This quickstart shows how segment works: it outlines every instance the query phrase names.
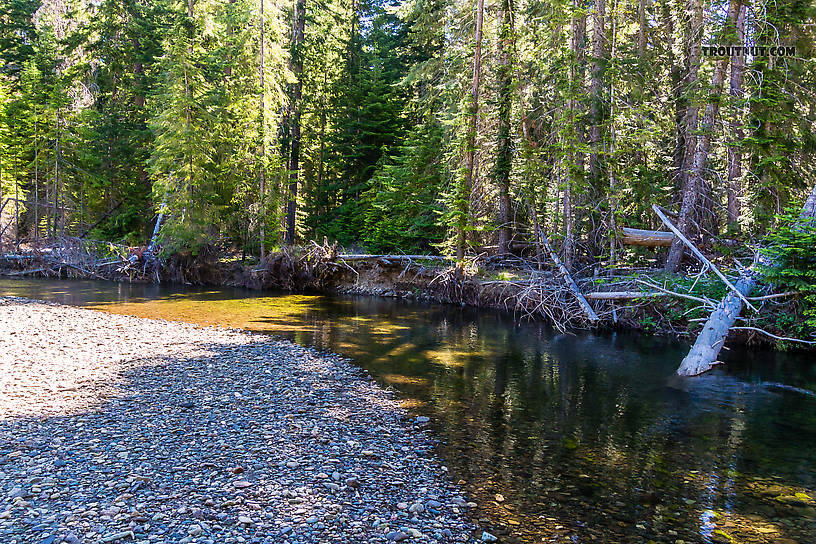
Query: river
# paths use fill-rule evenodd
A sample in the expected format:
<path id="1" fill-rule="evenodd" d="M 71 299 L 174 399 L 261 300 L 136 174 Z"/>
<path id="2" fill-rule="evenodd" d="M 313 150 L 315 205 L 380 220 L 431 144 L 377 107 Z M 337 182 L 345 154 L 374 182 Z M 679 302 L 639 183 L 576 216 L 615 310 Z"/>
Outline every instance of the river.
<path id="1" fill-rule="evenodd" d="M 681 379 L 672 376 L 688 347 L 682 343 L 640 334 L 559 334 L 540 322 L 519 322 L 502 312 L 365 297 L 342 297 L 82 281 L 0 279 L 0 294 L 29 297 L 123 314 L 245 329 L 272 334 L 345 355 L 370 372 L 380 382 L 397 390 L 407 410 L 428 416 L 440 439 L 439 450 L 451 472 L 478 504 L 474 516 L 506 542 L 695 542 L 803 544 L 816 542 L 816 395 L 816 366 L 812 355 L 732 348 L 724 354 L 724 365 L 701 378 Z"/>

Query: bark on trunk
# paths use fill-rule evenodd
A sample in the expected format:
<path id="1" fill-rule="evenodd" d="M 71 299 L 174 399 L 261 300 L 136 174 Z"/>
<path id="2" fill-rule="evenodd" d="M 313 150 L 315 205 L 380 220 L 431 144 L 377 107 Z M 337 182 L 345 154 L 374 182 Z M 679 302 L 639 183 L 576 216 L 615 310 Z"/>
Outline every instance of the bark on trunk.
<path id="1" fill-rule="evenodd" d="M 304 37 L 305 23 L 305 0 L 297 0 L 295 8 L 295 20 L 293 30 L 293 53 L 292 70 L 295 77 L 292 100 L 294 105 L 291 132 L 290 176 L 289 191 L 289 200 L 287 204 L 287 220 L 286 243 L 295 244 L 296 211 L 298 188 L 300 143 L 301 130 L 300 126 L 303 78 L 303 64 L 302 45 Z"/>
<path id="2" fill-rule="evenodd" d="M 512 0 L 501 0 L 498 22 L 500 26 L 497 43 L 498 63 L 497 75 L 499 82 L 498 135 L 498 151 L 496 161 L 496 179 L 499 190 L 499 211 L 498 248 L 499 254 L 510 253 L 511 228 L 510 179 L 512 160 L 512 142 L 510 126 L 511 119 L 512 63 L 511 55 L 513 35 L 512 20 Z"/>
<path id="3" fill-rule="evenodd" d="M 188 60 L 189 64 L 193 62 L 195 29 L 194 22 L 194 6 L 195 0 L 187 0 L 188 34 L 188 39 L 189 43 L 188 52 L 189 56 Z M 184 71 L 185 103 L 185 122 L 187 138 L 189 138 L 192 112 L 191 113 L 190 99 L 191 93 L 190 89 L 189 76 L 187 69 L 187 63 L 185 63 Z M 188 161 L 188 185 L 187 190 L 191 192 L 192 190 L 194 178 L 193 167 L 193 158 L 192 147 L 187 141 Z"/>
<path id="4" fill-rule="evenodd" d="M 616 136 L 614 119 L 616 104 L 616 91 L 613 79 L 610 83 L 610 108 L 609 115 L 610 121 L 609 135 L 608 166 L 609 184 L 608 191 L 610 208 L 609 213 L 609 267 L 608 274 L 613 277 L 616 264 L 617 234 L 617 221 L 616 217 L 618 206 L 616 191 L 615 168 L 615 152 Z M 614 8 L 615 4 L 613 3 L 610 10 L 612 21 L 611 28 L 612 36 L 610 56 L 610 61 L 614 61 L 616 56 L 617 38 L 617 15 Z M 613 317 L 617 323 L 617 313 L 614 309 Z"/>
<path id="5" fill-rule="evenodd" d="M 732 57 L 731 63 L 730 86 L 730 94 L 732 101 L 732 115 L 730 124 L 731 134 L 731 141 L 728 149 L 727 186 L 727 220 L 730 227 L 734 229 L 739 229 L 741 185 L 740 179 L 742 174 L 742 154 L 740 146 L 744 136 L 741 119 L 743 91 L 743 79 L 745 67 L 745 56 L 740 54 Z M 739 12 L 736 25 L 737 29 L 737 45 L 741 46 L 745 41 L 745 27 L 746 7 L 742 6 Z"/>
<path id="6" fill-rule="evenodd" d="M 481 54 L 482 32 L 484 13 L 484 0 L 477 0 L 476 7 L 476 21 L 474 41 L 474 56 L 470 114 L 467 147 L 465 157 L 465 172 L 463 192 L 460 199 L 459 208 L 459 215 L 457 229 L 457 258 L 464 258 L 466 242 L 466 229 L 468 221 L 470 195 L 471 191 L 475 166 L 476 142 L 479 107 L 479 96 L 481 73 Z"/>
<path id="7" fill-rule="evenodd" d="M 692 215 L 699 201 L 699 195 L 703 185 L 704 171 L 710 148 L 711 138 L 719 107 L 719 99 L 722 93 L 728 58 L 715 61 L 709 98 L 701 124 L 701 134 L 696 138 L 697 142 L 690 170 L 683 185 L 681 208 L 677 227 L 683 235 L 688 236 Z M 678 269 L 684 250 L 684 246 L 681 240 L 676 239 L 672 245 L 666 265 L 666 271 L 673 274 Z M 725 28 L 730 28 L 735 25 L 740 6 L 740 0 L 730 0 Z"/>
<path id="8" fill-rule="evenodd" d="M 573 132 L 571 162 L 568 166 L 563 198 L 564 230 L 563 263 L 568 271 L 572 268 L 575 250 L 575 223 L 573 187 L 582 179 L 584 162 L 583 154 L 579 149 L 583 140 L 583 124 L 575 117 L 578 109 L 578 97 L 583 95 L 583 72 L 584 52 L 583 43 L 585 38 L 586 24 L 586 17 L 577 5 L 573 5 L 573 10 L 570 48 L 573 56 L 569 71 L 570 89 L 569 102 L 570 122 Z"/>
<path id="9" fill-rule="evenodd" d="M 645 60 L 645 57 L 647 45 L 647 34 L 648 28 L 646 16 L 646 0 L 639 0 L 638 9 L 638 22 L 639 26 L 638 37 L 638 53 L 641 61 Z"/>
<path id="10" fill-rule="evenodd" d="M 703 34 L 703 10 L 701 0 L 693 0 L 689 3 L 688 54 L 688 64 L 687 73 L 682 86 L 687 91 L 695 92 L 698 82 L 698 76 L 701 59 L 701 42 Z M 690 103 L 686 103 L 683 114 L 683 121 L 681 126 L 683 145 L 681 164 L 678 181 L 678 187 L 684 187 L 696 147 L 696 138 L 695 133 L 697 129 L 699 108 L 696 100 L 692 99 Z"/>
<path id="11" fill-rule="evenodd" d="M 590 112 L 592 123 L 590 130 L 590 144 L 591 148 L 589 162 L 590 174 L 594 188 L 598 188 L 600 184 L 600 161 L 599 154 L 600 150 L 602 119 L 602 90 L 603 68 L 605 56 L 605 0 L 595 0 L 595 5 L 592 14 L 592 57 L 590 89 L 590 97 L 591 103 Z"/>
<path id="12" fill-rule="evenodd" d="M 673 152 L 672 169 L 673 183 L 675 187 L 679 189 L 680 185 L 679 181 L 682 168 L 684 141 L 683 121 L 685 110 L 685 103 L 681 87 L 681 67 L 677 64 L 674 53 L 674 39 L 675 27 L 670 0 L 662 0 L 661 7 L 664 26 L 664 32 L 671 85 L 675 124 L 674 129 L 675 147 Z"/>

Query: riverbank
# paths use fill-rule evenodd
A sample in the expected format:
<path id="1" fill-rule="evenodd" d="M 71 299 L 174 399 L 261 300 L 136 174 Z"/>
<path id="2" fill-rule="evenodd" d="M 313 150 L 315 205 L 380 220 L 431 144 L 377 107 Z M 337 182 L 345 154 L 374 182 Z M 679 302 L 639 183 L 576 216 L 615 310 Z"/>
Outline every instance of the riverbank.
<path id="1" fill-rule="evenodd" d="M 503 310 L 512 313 L 515 319 L 542 319 L 560 332 L 583 330 L 608 331 L 633 331 L 685 340 L 695 339 L 706 319 L 728 291 L 719 277 L 689 270 L 687 275 L 667 275 L 657 268 L 617 267 L 612 274 L 598 268 L 580 271 L 568 279 L 554 266 L 510 255 L 478 257 L 457 262 L 438 256 L 380 255 L 342 255 L 336 245 L 311 243 L 307 248 L 287 247 L 269 255 L 262 263 L 209 249 L 195 255 L 183 251 L 164 258 L 146 257 L 144 252 L 118 248 L 118 253 L 99 256 L 100 248 L 84 240 L 72 239 L 48 249 L 0 257 L 0 276 L 105 279 L 122 282 L 234 287 L 256 290 L 281 290 L 296 293 L 349 294 L 424 301 Z M 746 313 L 744 322 L 730 331 L 728 343 L 780 349 L 813 349 L 813 341 L 784 340 L 796 338 L 808 340 L 814 332 L 801 327 L 804 305 L 796 293 L 773 294 L 773 286 L 761 286 L 753 302 L 759 311 Z"/>
<path id="2" fill-rule="evenodd" d="M 421 421 L 409 419 L 392 394 L 379 387 L 367 374 L 342 358 L 247 332 L 128 317 L 10 297 L 0 298 L 0 534 L 5 542 L 387 542 L 404 539 L 419 542 L 462 542 L 472 540 L 473 528 L 466 519 L 467 501 L 433 452 L 434 440 Z"/>

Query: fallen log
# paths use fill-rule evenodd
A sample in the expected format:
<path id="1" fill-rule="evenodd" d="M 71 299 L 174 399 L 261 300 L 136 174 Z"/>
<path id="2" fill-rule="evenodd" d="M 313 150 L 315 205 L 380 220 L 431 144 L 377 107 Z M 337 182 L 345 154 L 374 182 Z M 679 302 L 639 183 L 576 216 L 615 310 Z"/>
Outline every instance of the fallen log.
<path id="1" fill-rule="evenodd" d="M 736 291 L 731 291 L 719 304 L 710 316 L 689 352 L 683 360 L 677 370 L 677 374 L 683 376 L 695 376 L 706 372 L 718 364 L 716 360 L 729 331 L 733 327 L 743 308 L 743 302 L 757 283 L 755 265 L 748 269 L 744 270 L 736 285 Z M 814 186 L 800 214 L 800 221 L 816 218 L 816 186 Z M 769 259 L 759 256 L 757 263 L 764 266 L 773 266 Z"/>
<path id="2" fill-rule="evenodd" d="M 420 260 L 443 261 L 453 261 L 454 259 L 449 257 L 428 255 L 402 255 L 400 254 L 388 255 L 354 254 L 349 254 L 345 255 L 338 255 L 337 260 L 352 261 L 379 260 L 381 259 L 402 261 L 407 260 Z"/>
<path id="3" fill-rule="evenodd" d="M 596 292 L 589 292 L 584 295 L 586 299 L 593 300 L 630 300 L 642 298 L 650 298 L 666 296 L 670 296 L 670 293 L 662 292 L 650 292 L 628 291 L 600 291 Z"/>
<path id="4" fill-rule="evenodd" d="M 623 232 L 622 242 L 627 245 L 631 245 L 649 247 L 670 247 L 675 235 L 671 232 L 637 229 L 624 227 Z"/>
<path id="5" fill-rule="evenodd" d="M 677 374 L 683 376 L 694 376 L 706 372 L 718 364 L 716 360 L 719 353 L 723 346 L 729 330 L 733 325 L 743 309 L 743 300 L 732 290 L 719 304 L 707 321 L 691 349 L 677 370 Z M 748 296 L 757 283 L 753 274 L 746 274 L 741 277 L 736 284 L 736 288 L 743 297 Z"/>
<path id="6" fill-rule="evenodd" d="M 47 270 L 46 268 L 37 268 L 39 269 L 26 270 L 6 273 L 5 275 L 10 276 L 21 276 L 43 272 Z"/>

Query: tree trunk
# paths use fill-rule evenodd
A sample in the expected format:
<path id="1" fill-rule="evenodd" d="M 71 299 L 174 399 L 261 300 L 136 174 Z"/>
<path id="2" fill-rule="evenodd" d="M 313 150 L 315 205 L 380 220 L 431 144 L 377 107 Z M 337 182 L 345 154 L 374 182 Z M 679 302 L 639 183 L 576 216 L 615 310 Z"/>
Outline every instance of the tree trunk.
<path id="1" fill-rule="evenodd" d="M 710 316 L 694 345 L 677 370 L 677 375 L 692 376 L 702 374 L 712 368 L 723 345 L 728 332 L 743 309 L 743 302 L 735 292 L 731 291 L 720 303 L 717 308 Z M 756 284 L 755 278 L 751 275 L 743 275 L 735 285 L 743 296 L 748 296 Z"/>
<path id="2" fill-rule="evenodd" d="M 610 80 L 610 118 L 608 160 L 608 166 L 609 184 L 608 188 L 609 202 L 609 219 L 608 223 L 609 229 L 609 275 L 613 277 L 616 264 L 617 234 L 617 221 L 616 215 L 618 207 L 618 201 L 616 192 L 615 165 L 615 152 L 616 136 L 614 119 L 616 103 L 616 93 L 614 80 Z M 616 56 L 617 36 L 617 13 L 615 9 L 616 2 L 612 2 L 610 13 L 612 24 L 612 37 L 610 57 L 613 62 Z M 617 313 L 615 312 L 613 316 L 617 322 Z"/>
<path id="3" fill-rule="evenodd" d="M 38 126 L 39 124 L 35 108 L 34 131 L 34 232 L 35 246 L 39 248 L 39 208 L 40 204 L 39 197 L 39 145 Z"/>
<path id="4" fill-rule="evenodd" d="M 709 152 L 712 135 L 719 107 L 719 99 L 722 93 L 725 73 L 727 66 L 728 58 L 716 60 L 712 77 L 711 89 L 701 125 L 701 133 L 697 138 L 697 143 L 691 167 L 683 186 L 681 207 L 677 227 L 683 235 L 688 237 L 691 217 L 697 205 L 703 184 L 704 171 Z M 684 250 L 682 240 L 676 239 L 673 243 L 667 260 L 666 269 L 667 273 L 674 273 L 679 266 Z M 730 28 L 735 25 L 740 6 L 740 0 L 730 0 L 725 28 Z"/>
<path id="5" fill-rule="evenodd" d="M 260 0 L 259 33 L 259 60 L 260 108 L 260 124 L 259 128 L 260 152 L 261 158 L 258 171 L 259 181 L 260 223 L 260 260 L 264 263 L 266 256 L 266 181 L 265 177 L 266 163 L 266 127 L 265 104 L 265 31 L 264 8 L 265 0 Z"/>
<path id="6" fill-rule="evenodd" d="M 732 101 L 732 115 L 730 124 L 731 140 L 728 150 L 727 185 L 727 220 L 730 227 L 739 230 L 741 185 L 740 179 L 742 174 L 742 154 L 740 146 L 744 136 L 742 125 L 742 117 L 743 80 L 745 65 L 745 58 L 743 54 L 732 56 L 731 63 L 730 86 L 730 94 Z M 745 43 L 745 27 L 746 7 L 742 6 L 739 12 L 736 25 L 737 29 L 737 41 L 736 45 L 740 46 Z"/>
<path id="7" fill-rule="evenodd" d="M 689 26 L 687 30 L 688 65 L 686 75 L 681 86 L 687 92 L 695 93 L 698 83 L 698 76 L 701 59 L 701 42 L 703 35 L 703 10 L 701 0 L 691 0 L 689 4 Z M 696 148 L 696 137 L 695 133 L 697 129 L 699 108 L 697 100 L 693 98 L 689 101 L 685 99 L 682 124 L 679 129 L 682 133 L 682 155 L 679 162 L 680 168 L 677 187 L 681 188 L 685 186 L 693 156 Z"/>
<path id="8" fill-rule="evenodd" d="M 677 375 L 688 376 L 694 376 L 706 372 L 717 364 L 716 359 L 723 346 L 728 333 L 743 309 L 743 300 L 732 290 L 720 303 L 717 308 L 710 316 L 688 354 L 683 360 L 677 371 Z M 737 282 L 736 287 L 742 295 L 747 297 L 758 281 L 751 271 L 745 271 Z M 801 221 L 816 218 L 816 186 L 814 186 L 802 209 L 800 216 Z M 774 264 L 762 258 L 760 262 L 766 266 L 770 266 Z"/>
<path id="9" fill-rule="evenodd" d="M 573 187 L 578 185 L 583 176 L 583 155 L 580 149 L 583 138 L 582 123 L 575 117 L 578 109 L 578 97 L 583 95 L 583 72 L 584 50 L 583 45 L 586 27 L 586 17 L 576 4 L 573 9 L 570 47 L 572 54 L 569 72 L 570 89 L 568 103 L 571 127 L 573 131 L 573 140 L 571 144 L 570 162 L 564 190 L 563 202 L 564 224 L 564 265 L 568 270 L 572 268 L 575 250 L 575 223 Z"/>
<path id="10" fill-rule="evenodd" d="M 673 233 L 669 232 L 638 229 L 623 227 L 623 244 L 648 247 L 668 247 L 672 244 L 674 237 Z"/>
<path id="11" fill-rule="evenodd" d="M 286 241 L 289 245 L 295 243 L 296 210 L 298 187 L 301 129 L 300 124 L 302 104 L 303 70 L 303 55 L 302 48 L 305 26 L 305 0 L 297 0 L 295 7 L 295 18 L 293 30 L 292 51 L 292 69 L 295 79 L 292 98 L 293 102 L 293 114 L 291 132 L 290 177 L 289 190 L 289 200 L 287 204 L 287 218 Z"/>
<path id="12" fill-rule="evenodd" d="M 189 138 L 191 121 L 190 90 L 189 79 L 187 69 L 187 63 L 193 63 L 194 43 L 194 26 L 193 22 L 194 14 L 194 6 L 195 0 L 187 0 L 187 12 L 188 22 L 189 58 L 185 64 L 184 73 L 185 96 L 186 98 L 185 111 L 186 137 Z M 189 173 L 188 182 L 188 191 L 192 191 L 193 183 L 193 156 L 192 147 L 188 142 L 187 151 L 189 153 L 188 160 Z"/>
<path id="13" fill-rule="evenodd" d="M 58 208 L 60 188 L 59 168 L 60 156 L 60 135 L 59 112 L 58 109 L 56 120 L 56 136 L 55 145 L 54 168 L 54 185 L 53 196 L 53 216 L 52 235 L 55 239 L 58 233 L 59 217 Z"/>
<path id="14" fill-rule="evenodd" d="M 592 12 L 592 58 L 590 89 L 591 106 L 590 110 L 592 122 L 590 130 L 590 173 L 593 185 L 597 188 L 600 184 L 600 164 L 599 151 L 601 139 L 602 123 L 602 90 L 603 70 L 605 54 L 605 0 L 595 0 L 595 6 Z"/>
<path id="15" fill-rule="evenodd" d="M 476 158 L 476 140 L 478 124 L 480 79 L 481 79 L 481 54 L 482 32 L 484 13 L 484 0 L 477 0 L 476 7 L 476 20 L 474 42 L 474 55 L 469 126 L 465 162 L 465 173 L 463 190 L 464 194 L 460 195 L 458 224 L 457 229 L 457 258 L 463 258 L 466 244 L 466 230 L 469 212 L 469 203 Z"/>
<path id="16" fill-rule="evenodd" d="M 638 23 L 639 27 L 638 34 L 638 53 L 640 61 L 644 61 L 647 47 L 647 37 L 648 27 L 646 15 L 646 0 L 639 0 L 638 7 Z"/>
<path id="17" fill-rule="evenodd" d="M 511 226 L 510 179 L 512 163 L 512 142 L 510 126 L 511 120 L 512 66 L 512 60 L 511 56 L 513 36 L 512 10 L 512 0 L 501 0 L 498 21 L 500 26 L 497 43 L 498 62 L 497 77 L 499 81 L 498 130 L 498 146 L 495 171 L 497 184 L 499 189 L 499 229 L 498 250 L 500 254 L 510 253 Z"/>
<path id="18" fill-rule="evenodd" d="M 683 124 L 685 104 L 681 86 L 681 67 L 677 64 L 673 50 L 675 29 L 671 0 L 662 0 L 661 10 L 664 27 L 664 37 L 666 45 L 667 59 L 671 84 L 671 92 L 674 111 L 674 133 L 675 145 L 672 156 L 672 178 L 673 184 L 677 189 L 681 186 L 679 182 L 682 169 L 684 143 L 683 136 Z"/>

